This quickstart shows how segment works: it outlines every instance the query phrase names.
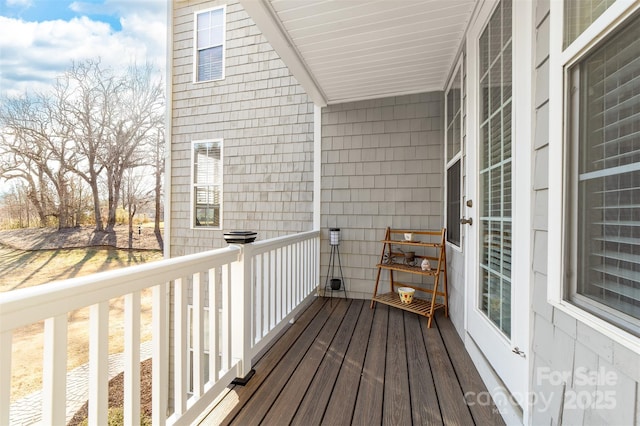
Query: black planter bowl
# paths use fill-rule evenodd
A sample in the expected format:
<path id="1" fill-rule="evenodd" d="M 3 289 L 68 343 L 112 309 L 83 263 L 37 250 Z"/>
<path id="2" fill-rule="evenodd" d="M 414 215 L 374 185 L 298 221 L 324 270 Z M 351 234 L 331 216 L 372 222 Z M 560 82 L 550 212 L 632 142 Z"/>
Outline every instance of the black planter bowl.
<path id="1" fill-rule="evenodd" d="M 334 278 L 330 280 L 330 284 L 331 290 L 339 290 L 341 287 L 341 279 Z"/>

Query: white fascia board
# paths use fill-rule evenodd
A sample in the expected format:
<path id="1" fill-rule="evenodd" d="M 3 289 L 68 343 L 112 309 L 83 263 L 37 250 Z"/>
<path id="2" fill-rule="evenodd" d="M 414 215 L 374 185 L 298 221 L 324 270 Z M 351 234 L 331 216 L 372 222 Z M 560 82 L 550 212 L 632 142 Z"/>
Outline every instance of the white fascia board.
<path id="1" fill-rule="evenodd" d="M 307 66 L 295 48 L 293 42 L 287 35 L 276 15 L 268 3 L 268 0 L 240 0 L 241 5 L 253 20 L 270 44 L 287 66 L 289 70 L 301 85 L 314 104 L 323 107 L 327 105 L 327 101 L 326 97 L 308 69 Z"/>

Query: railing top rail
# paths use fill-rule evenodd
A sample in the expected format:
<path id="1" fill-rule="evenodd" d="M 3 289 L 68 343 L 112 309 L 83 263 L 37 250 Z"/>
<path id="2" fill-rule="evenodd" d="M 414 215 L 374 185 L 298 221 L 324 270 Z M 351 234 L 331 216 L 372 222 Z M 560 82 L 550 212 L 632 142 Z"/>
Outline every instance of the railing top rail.
<path id="1" fill-rule="evenodd" d="M 37 286 L 0 293 L 0 333 L 92 305 L 189 275 L 197 271 L 206 271 L 236 261 L 240 251 L 238 247 L 229 246 L 224 248 L 149 263 L 45 284 Z"/>
<path id="2" fill-rule="evenodd" d="M 291 235 L 284 236 L 256 242 L 251 245 L 251 252 L 253 255 L 257 255 L 268 252 L 275 249 L 314 238 L 320 235 L 320 230 L 313 230 Z"/>

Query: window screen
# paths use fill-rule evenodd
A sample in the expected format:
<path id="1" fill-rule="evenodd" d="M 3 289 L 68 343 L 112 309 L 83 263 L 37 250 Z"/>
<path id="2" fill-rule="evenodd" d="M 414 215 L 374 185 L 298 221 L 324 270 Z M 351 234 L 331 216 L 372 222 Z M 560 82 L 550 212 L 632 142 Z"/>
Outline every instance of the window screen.
<path id="1" fill-rule="evenodd" d="M 460 180 L 461 172 L 461 160 L 459 159 L 448 168 L 447 173 L 447 241 L 459 247 L 461 243 L 461 228 L 460 224 L 461 208 L 461 184 Z"/>
<path id="2" fill-rule="evenodd" d="M 196 56 L 197 66 L 196 81 L 202 81 L 214 80 L 223 78 L 224 53 L 224 7 L 196 14 L 196 45 L 197 54 Z"/>
<path id="3" fill-rule="evenodd" d="M 640 329 L 640 200 L 640 18 L 637 16 L 569 70 L 569 75 L 572 83 L 571 114 L 574 165 L 573 182 L 574 199 L 573 212 L 577 220 L 574 228 L 576 244 L 574 258 L 576 277 L 571 296 L 573 301 L 598 315 L 602 316 L 637 334 Z"/>

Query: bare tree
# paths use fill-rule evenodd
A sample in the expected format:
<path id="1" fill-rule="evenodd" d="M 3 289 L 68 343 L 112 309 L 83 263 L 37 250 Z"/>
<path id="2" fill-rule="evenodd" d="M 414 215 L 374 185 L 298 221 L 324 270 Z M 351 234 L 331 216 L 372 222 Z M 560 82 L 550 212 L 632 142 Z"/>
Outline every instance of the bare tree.
<path id="1" fill-rule="evenodd" d="M 99 186 L 100 176 L 104 169 L 104 159 L 108 135 L 112 120 L 118 107 L 116 95 L 122 88 L 122 81 L 114 76 L 110 70 L 102 68 L 99 60 L 87 60 L 80 63 L 73 63 L 71 67 L 64 75 L 57 79 L 54 89 L 55 96 L 60 102 L 59 114 L 57 118 L 69 128 L 73 136 L 76 151 L 78 155 L 77 161 L 71 166 L 74 172 L 88 183 L 92 196 L 96 231 L 104 230 L 101 208 L 101 195 Z"/>
<path id="2" fill-rule="evenodd" d="M 122 194 L 121 197 L 123 209 L 127 214 L 129 237 L 129 249 L 133 248 L 134 224 L 135 215 L 142 209 L 149 205 L 153 202 L 153 193 L 152 182 L 148 179 L 149 173 L 148 166 L 127 170 L 123 176 Z"/>
<path id="3" fill-rule="evenodd" d="M 116 213 L 118 204 L 118 199 L 123 182 L 124 173 L 129 169 L 143 165 L 147 162 L 146 146 L 155 140 L 155 130 L 162 123 L 163 115 L 163 87 L 160 80 L 153 81 L 154 68 L 149 65 L 142 67 L 132 65 L 129 69 L 121 84 L 121 89 L 115 95 L 119 107 L 115 112 L 110 125 L 109 134 L 106 141 L 106 150 L 103 160 L 103 165 L 107 173 L 108 199 L 108 208 L 107 231 L 112 231 L 116 223 Z"/>
<path id="4" fill-rule="evenodd" d="M 31 217 L 30 210 L 30 203 L 27 197 L 27 187 L 23 182 L 16 180 L 13 184 L 10 192 L 0 194 L 0 228 L 11 228 L 15 227 L 22 228 L 30 226 Z"/>
<path id="5" fill-rule="evenodd" d="M 160 227 L 161 214 L 162 182 L 165 166 L 164 150 L 165 144 L 163 128 L 158 128 L 157 137 L 155 143 L 153 155 L 153 164 L 155 181 L 154 192 L 155 215 L 154 220 L 154 233 L 158 242 L 160 247 L 163 248 L 163 239 Z"/>
<path id="6" fill-rule="evenodd" d="M 93 214 L 92 205 L 92 198 L 91 191 L 86 182 L 82 178 L 75 174 L 71 179 L 70 183 L 72 194 L 70 199 L 73 213 L 74 226 L 78 227 L 87 222 L 87 218 L 93 218 L 93 215 L 89 216 L 86 212 L 91 211 Z"/>
<path id="7" fill-rule="evenodd" d="M 53 117 L 54 106 L 49 98 L 42 95 L 31 96 L 25 95 L 19 98 L 5 98 L 0 109 L 0 120 L 3 130 L 1 149 L 3 161 L 0 167 L 0 174 L 7 180 L 19 178 L 27 182 L 29 186 L 28 197 L 37 209 L 42 225 L 46 225 L 48 216 L 57 216 L 58 228 L 64 228 L 69 226 L 70 213 L 69 202 L 69 183 L 70 171 L 68 166 L 74 157 L 70 139 L 57 127 L 59 123 Z"/>
<path id="8" fill-rule="evenodd" d="M 37 213 L 41 224 L 46 225 L 50 217 L 55 216 L 59 227 L 78 225 L 86 208 L 87 193 L 91 193 L 91 206 L 95 220 L 96 231 L 113 231 L 117 219 L 116 212 L 125 174 L 128 170 L 145 165 L 153 166 L 161 163 L 152 159 L 158 153 L 155 145 L 159 140 L 158 132 L 162 129 L 164 103 L 163 86 L 152 66 L 132 66 L 124 73 L 116 75 L 111 69 L 102 67 L 98 59 L 72 64 L 70 69 L 57 79 L 49 96 L 41 95 L 3 99 L 0 108 L 0 176 L 8 180 L 23 180 L 28 186 L 27 196 Z M 103 221 L 102 202 L 106 197 L 107 205 L 106 230 Z M 157 195 L 161 191 L 156 177 Z"/>

